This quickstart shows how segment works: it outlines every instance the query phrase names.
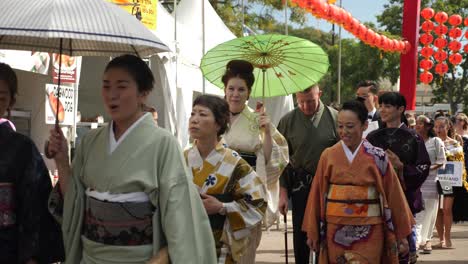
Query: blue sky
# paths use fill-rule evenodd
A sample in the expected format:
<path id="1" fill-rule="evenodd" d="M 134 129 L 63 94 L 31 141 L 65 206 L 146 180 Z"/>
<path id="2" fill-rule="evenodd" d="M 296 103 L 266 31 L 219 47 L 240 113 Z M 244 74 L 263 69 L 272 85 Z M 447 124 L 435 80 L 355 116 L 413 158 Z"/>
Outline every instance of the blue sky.
<path id="1" fill-rule="evenodd" d="M 362 22 L 372 22 L 377 25 L 376 16 L 382 12 L 384 4 L 388 3 L 388 0 L 342 0 L 343 8 L 350 12 L 353 16 Z M 321 20 L 315 19 L 312 15 L 308 15 L 308 25 L 319 28 L 327 32 L 331 30 L 331 24 L 325 20 Z M 346 38 L 352 38 L 353 36 L 342 29 L 343 37 Z M 339 5 L 339 0 L 337 0 L 336 5 Z M 338 30 L 335 26 L 336 32 Z"/>

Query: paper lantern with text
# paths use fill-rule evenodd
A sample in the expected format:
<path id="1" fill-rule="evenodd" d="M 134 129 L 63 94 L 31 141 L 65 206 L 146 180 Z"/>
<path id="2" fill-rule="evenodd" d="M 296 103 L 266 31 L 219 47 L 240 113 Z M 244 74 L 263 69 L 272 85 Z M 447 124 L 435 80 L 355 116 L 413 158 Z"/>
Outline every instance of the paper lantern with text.
<path id="1" fill-rule="evenodd" d="M 457 53 L 455 53 L 449 56 L 449 62 L 454 65 L 458 65 L 462 62 L 463 58 L 461 54 Z"/>
<path id="2" fill-rule="evenodd" d="M 462 46 L 461 42 L 460 42 L 456 40 L 453 41 L 452 41 L 448 44 L 448 48 L 452 51 L 454 52 L 458 52 L 462 47 Z"/>
<path id="3" fill-rule="evenodd" d="M 433 67 L 433 63 L 432 61 L 428 59 L 423 59 L 425 60 L 421 60 L 419 65 L 420 67 L 421 68 L 425 70 L 429 70 Z"/>
<path id="4" fill-rule="evenodd" d="M 440 74 L 438 75 L 443 75 L 448 72 L 448 68 L 449 69 L 447 64 L 443 63 L 440 63 L 436 65 L 435 69 L 436 73 Z"/>
<path id="5" fill-rule="evenodd" d="M 449 32 L 449 36 L 452 38 L 457 38 L 461 37 L 463 33 L 461 29 L 457 27 L 456 28 L 452 28 Z"/>
<path id="6" fill-rule="evenodd" d="M 426 20 L 428 21 L 423 22 L 422 26 L 421 26 L 423 31 L 425 32 L 429 32 L 432 31 L 435 27 L 433 22 L 429 20 Z"/>
<path id="7" fill-rule="evenodd" d="M 431 34 L 427 33 L 422 35 L 421 34 L 419 41 L 420 39 L 421 44 L 426 45 L 427 45 L 431 44 L 433 40 L 433 36 Z"/>
<path id="8" fill-rule="evenodd" d="M 431 83 L 433 79 L 433 75 L 430 72 L 426 71 L 420 74 L 420 81 L 426 84 L 427 84 Z"/>
<path id="9" fill-rule="evenodd" d="M 439 25 L 434 28 L 434 32 L 438 35 L 440 36 L 443 35 L 447 34 L 448 30 L 448 27 L 444 25 Z"/>
<path id="10" fill-rule="evenodd" d="M 434 53 L 434 52 L 433 48 L 429 47 L 430 46 L 426 46 L 421 49 L 421 55 L 426 58 L 430 58 Z"/>
<path id="11" fill-rule="evenodd" d="M 438 51 L 434 53 L 434 59 L 439 62 L 441 62 L 447 59 L 447 52 L 443 50 L 438 50 Z"/>
<path id="12" fill-rule="evenodd" d="M 448 42 L 444 37 L 440 37 L 434 40 L 434 46 L 435 46 L 440 49 L 441 49 L 447 46 Z"/>
<path id="13" fill-rule="evenodd" d="M 450 16 L 448 20 L 450 25 L 455 26 L 457 26 L 461 24 L 463 20 L 461 16 L 457 14 Z"/>
<path id="14" fill-rule="evenodd" d="M 439 23 L 439 24 L 443 24 L 444 23 L 448 20 L 448 16 L 447 13 L 443 12 L 437 12 L 434 17 L 435 21 Z"/>
<path id="15" fill-rule="evenodd" d="M 429 20 L 433 17 L 435 13 L 433 9 L 428 7 L 421 10 L 421 15 L 424 19 Z"/>

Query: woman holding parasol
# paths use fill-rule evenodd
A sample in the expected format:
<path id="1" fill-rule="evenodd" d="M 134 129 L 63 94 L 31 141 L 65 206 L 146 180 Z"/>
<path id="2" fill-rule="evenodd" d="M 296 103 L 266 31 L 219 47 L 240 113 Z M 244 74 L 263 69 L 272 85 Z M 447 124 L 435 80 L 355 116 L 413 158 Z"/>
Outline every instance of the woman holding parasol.
<path id="1" fill-rule="evenodd" d="M 266 113 L 264 107 L 259 103 L 255 111 L 248 107 L 246 103 L 250 96 L 255 79 L 253 73 L 254 68 L 252 64 L 243 60 L 232 60 L 226 66 L 226 70 L 222 78 L 225 94 L 225 98 L 229 106 L 230 116 L 230 128 L 223 136 L 224 142 L 231 148 L 237 151 L 255 170 L 267 189 L 267 193 L 264 199 L 268 202 L 268 206 L 264 221 L 268 227 L 276 220 L 276 214 L 278 206 L 279 192 L 279 177 L 283 169 L 288 162 L 288 147 L 285 139 L 270 122 L 270 119 Z M 248 249 L 239 263 L 255 263 L 255 253 L 261 239 L 261 223 L 251 229 L 250 239 Z"/>

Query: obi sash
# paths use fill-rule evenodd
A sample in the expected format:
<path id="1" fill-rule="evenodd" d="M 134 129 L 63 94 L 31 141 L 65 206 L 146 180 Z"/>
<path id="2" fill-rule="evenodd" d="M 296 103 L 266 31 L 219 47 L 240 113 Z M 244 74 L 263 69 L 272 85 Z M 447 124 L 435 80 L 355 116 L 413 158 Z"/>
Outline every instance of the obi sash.
<path id="1" fill-rule="evenodd" d="M 238 151 L 237 151 L 240 156 L 255 170 L 256 166 L 257 157 L 255 153 L 246 152 Z"/>
<path id="2" fill-rule="evenodd" d="M 15 198 L 13 184 L 11 183 L 0 183 L 0 228 L 12 226 L 16 223 L 15 204 Z"/>
<path id="3" fill-rule="evenodd" d="M 209 215 L 209 219 L 212 230 L 221 230 L 224 228 L 224 224 L 226 217 L 226 215 L 216 214 L 212 214 L 214 215 Z M 233 196 L 229 193 L 225 193 L 227 194 L 221 194 L 211 195 L 213 196 L 221 202 L 224 203 L 228 203 L 233 201 Z"/>
<path id="4" fill-rule="evenodd" d="M 381 212 L 379 194 L 374 186 L 365 186 L 343 185 L 330 184 L 327 199 L 326 214 L 327 216 L 342 217 L 377 217 L 381 216 Z"/>
<path id="5" fill-rule="evenodd" d="M 92 197 L 86 196 L 86 210 L 83 231 L 84 236 L 89 239 L 96 242 L 108 245 L 127 246 L 145 245 L 152 244 L 153 240 L 153 234 L 152 219 L 155 209 L 153 205 L 149 202 L 113 202 L 101 201 Z"/>

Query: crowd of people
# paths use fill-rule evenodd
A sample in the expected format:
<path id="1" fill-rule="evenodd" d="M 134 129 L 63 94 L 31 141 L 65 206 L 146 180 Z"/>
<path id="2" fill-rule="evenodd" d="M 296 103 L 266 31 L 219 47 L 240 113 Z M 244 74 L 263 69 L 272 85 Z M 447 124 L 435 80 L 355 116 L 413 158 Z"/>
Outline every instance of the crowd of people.
<path id="1" fill-rule="evenodd" d="M 53 157 L 60 179 L 53 189 L 43 160 L 31 139 L 14 132 L 14 126 L 6 119 L 0 120 L 0 149 L 9 150 L 0 152 L 0 263 L 99 263 L 255 263 L 256 250 L 262 237 L 262 230 L 277 221 L 280 214 L 287 214 L 289 201 L 292 205 L 294 254 L 296 263 L 309 263 L 312 256 L 320 263 L 417 263 L 418 252 L 429 254 L 434 247 L 452 248 L 451 223 L 468 220 L 468 201 L 465 154 L 468 150 L 468 117 L 460 112 L 453 118 L 444 114 L 411 116 L 406 111 L 406 99 L 397 92 L 379 93 L 376 83 L 365 80 L 356 86 L 356 99 L 345 102 L 338 110 L 321 102 L 322 91 L 316 83 L 295 95 L 298 107 L 282 117 L 276 128 L 261 103 L 253 110 L 246 105 L 254 83 L 253 65 L 246 61 L 235 60 L 228 63 L 223 77 L 225 98 L 205 94 L 194 99 L 189 123 L 190 145 L 183 151 L 174 137 L 166 130 L 157 126 L 155 109 L 144 104 L 155 83 L 152 73 L 145 61 L 131 55 L 122 55 L 111 60 L 104 71 L 101 92 L 104 106 L 111 119 L 107 126 L 92 131 L 83 137 L 71 163 L 67 141 L 60 128 L 55 126 L 50 132 L 47 156 Z M 18 87 L 15 72 L 7 64 L 0 64 L 0 116 L 4 116 L 14 105 Z M 438 171 L 450 165 L 462 169 L 450 171 L 463 180 L 461 187 L 438 179 Z M 434 227 L 440 240 L 436 246 L 431 244 Z"/>

